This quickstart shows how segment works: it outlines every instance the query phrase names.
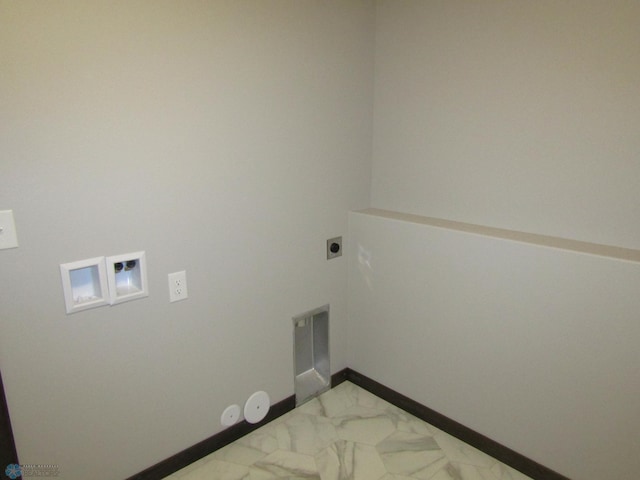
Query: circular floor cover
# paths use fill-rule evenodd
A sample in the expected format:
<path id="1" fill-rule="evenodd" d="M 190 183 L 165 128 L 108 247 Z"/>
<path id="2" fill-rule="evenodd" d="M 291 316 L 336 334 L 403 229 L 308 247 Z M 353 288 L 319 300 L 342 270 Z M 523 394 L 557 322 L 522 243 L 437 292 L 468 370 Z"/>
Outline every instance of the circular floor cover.
<path id="1" fill-rule="evenodd" d="M 221 416 L 221 424 L 224 426 L 230 426 L 236 423 L 240 416 L 241 411 L 239 405 L 234 404 L 226 408 Z"/>
<path id="2" fill-rule="evenodd" d="M 244 416 L 246 421 L 252 424 L 260 422 L 267 414 L 270 407 L 270 399 L 267 393 L 263 391 L 258 391 L 251 395 L 245 404 L 244 409 Z"/>

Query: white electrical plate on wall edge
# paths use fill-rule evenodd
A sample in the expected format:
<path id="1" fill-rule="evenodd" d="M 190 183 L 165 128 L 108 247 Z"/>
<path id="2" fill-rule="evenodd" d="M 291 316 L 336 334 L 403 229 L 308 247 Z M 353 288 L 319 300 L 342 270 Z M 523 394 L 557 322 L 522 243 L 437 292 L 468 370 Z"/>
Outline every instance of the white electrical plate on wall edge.
<path id="1" fill-rule="evenodd" d="M 18 243 L 14 219 L 12 210 L 4 210 L 0 212 L 0 249 L 18 248 Z"/>
<path id="2" fill-rule="evenodd" d="M 109 304 L 108 298 L 107 279 L 104 257 L 97 257 L 89 259 L 62 264 L 60 266 L 64 296 L 65 300 L 66 312 L 68 314 Z"/>
<path id="3" fill-rule="evenodd" d="M 113 305 L 149 296 L 148 295 L 148 290 L 146 264 L 146 256 L 144 251 L 140 251 L 131 253 L 106 257 L 106 266 L 109 290 L 110 302 Z"/>

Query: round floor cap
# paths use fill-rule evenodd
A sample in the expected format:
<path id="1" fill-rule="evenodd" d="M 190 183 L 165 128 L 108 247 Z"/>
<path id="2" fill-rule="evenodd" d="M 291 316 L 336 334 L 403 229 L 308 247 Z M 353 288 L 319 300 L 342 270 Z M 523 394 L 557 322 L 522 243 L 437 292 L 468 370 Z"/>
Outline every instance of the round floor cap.
<path id="1" fill-rule="evenodd" d="M 221 416 L 220 421 L 223 426 L 229 426 L 233 425 L 237 422 L 240 417 L 241 411 L 240 406 L 236 404 L 227 407 L 224 411 Z"/>
<path id="2" fill-rule="evenodd" d="M 244 416 L 246 421 L 252 424 L 260 422 L 267 414 L 270 407 L 270 399 L 267 393 L 263 391 L 258 391 L 251 395 L 245 404 L 244 409 Z"/>

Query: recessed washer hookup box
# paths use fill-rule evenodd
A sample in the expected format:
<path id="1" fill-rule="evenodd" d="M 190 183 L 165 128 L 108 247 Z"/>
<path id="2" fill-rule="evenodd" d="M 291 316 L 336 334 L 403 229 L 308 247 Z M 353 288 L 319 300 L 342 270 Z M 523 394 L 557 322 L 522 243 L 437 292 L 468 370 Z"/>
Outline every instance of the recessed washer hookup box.
<path id="1" fill-rule="evenodd" d="M 295 389 L 296 405 L 300 405 L 330 388 L 329 333 L 329 304 L 297 316 L 293 318 L 294 338 L 294 355 Z"/>

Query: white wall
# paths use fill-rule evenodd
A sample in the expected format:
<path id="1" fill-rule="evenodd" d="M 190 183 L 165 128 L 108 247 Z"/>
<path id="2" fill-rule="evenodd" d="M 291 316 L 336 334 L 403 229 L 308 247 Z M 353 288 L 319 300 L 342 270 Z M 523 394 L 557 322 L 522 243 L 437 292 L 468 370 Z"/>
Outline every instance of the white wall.
<path id="1" fill-rule="evenodd" d="M 639 263 L 552 248 L 431 226 L 427 223 L 365 213 L 351 213 L 350 217 L 349 358 L 350 367 L 570 478 L 584 480 L 608 478 L 635 480 L 640 470 L 638 401 L 640 389 L 638 381 L 640 326 Z"/>
<path id="2" fill-rule="evenodd" d="M 21 247 L 0 252 L 0 361 L 20 462 L 59 465 L 62 479 L 107 479 L 127 477 L 221 430 L 219 415 L 229 403 L 243 403 L 251 393 L 264 388 L 275 402 L 293 394 L 292 316 L 330 302 L 332 371 L 345 368 L 346 302 L 346 258 L 325 261 L 325 239 L 347 233 L 347 211 L 369 205 L 374 6 L 368 1 L 153 1 L 134 2 L 36 1 L 0 1 L 0 209 L 14 209 Z M 65 316 L 58 264 L 96 256 L 139 251 L 146 250 L 151 294 L 146 299 Z M 168 304 L 167 273 L 187 270 L 190 299 Z"/>
<path id="3" fill-rule="evenodd" d="M 632 0 L 601 1 L 597 0 L 504 0 L 462 1 L 382 0 L 377 3 L 375 101 L 372 207 L 632 248 L 640 248 L 639 152 L 640 108 L 640 28 L 640 3 Z"/>
<path id="4" fill-rule="evenodd" d="M 293 394 L 291 316 L 331 302 L 333 372 L 349 365 L 556 469 L 577 478 L 629 477 L 636 465 L 638 419 L 628 400 L 637 393 L 631 370 L 638 359 L 632 348 L 640 336 L 628 314 L 638 309 L 630 295 L 637 282 L 635 265 L 467 236 L 434 239 L 425 227 L 354 217 L 351 248 L 374 252 L 376 295 L 372 294 L 356 257 L 352 258 L 350 326 L 347 330 L 346 259 L 324 260 L 324 239 L 347 232 L 347 210 L 374 207 L 640 249 L 638 136 L 639 116 L 638 2 L 566 1 L 377 1 L 374 62 L 374 10 L 371 1 L 171 1 L 109 2 L 0 0 L 0 209 L 14 209 L 21 247 L 0 252 L 0 362 L 21 462 L 58 464 L 65 479 L 124 478 L 220 430 L 221 409 L 265 388 L 275 402 Z M 151 293 L 147 299 L 66 316 L 57 264 L 90 257 L 142 250 L 147 251 Z M 169 305 L 166 274 L 187 269 L 190 300 Z"/>
<path id="5" fill-rule="evenodd" d="M 640 3 L 631 1 L 461 1 L 379 0 L 377 4 L 376 33 L 372 206 L 382 209 L 635 249 L 640 249 L 640 163 L 636 157 L 640 147 L 640 29 Z M 639 425 L 637 367 L 640 363 L 637 289 L 640 282 L 638 264 L 438 228 L 404 220 L 354 212 L 350 225 L 349 366 L 572 478 L 589 480 L 603 478 L 635 479 L 640 468 L 637 457 Z"/>

